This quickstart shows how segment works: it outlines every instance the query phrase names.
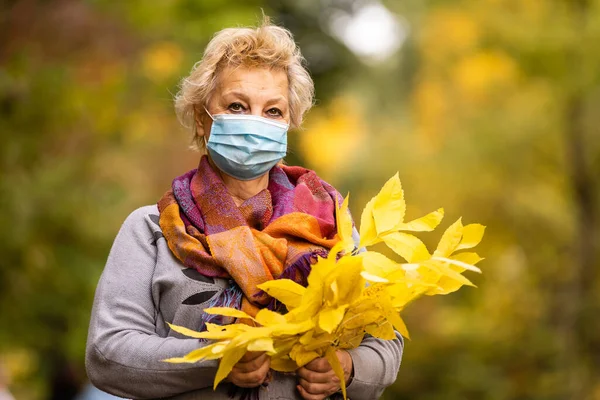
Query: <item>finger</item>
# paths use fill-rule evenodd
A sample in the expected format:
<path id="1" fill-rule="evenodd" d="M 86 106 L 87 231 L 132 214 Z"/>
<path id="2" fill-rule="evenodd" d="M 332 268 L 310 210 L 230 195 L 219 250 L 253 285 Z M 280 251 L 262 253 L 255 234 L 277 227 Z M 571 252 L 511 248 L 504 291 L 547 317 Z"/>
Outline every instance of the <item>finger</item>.
<path id="1" fill-rule="evenodd" d="M 319 395 L 314 395 L 307 392 L 302 386 L 298 385 L 297 388 L 298 391 L 304 400 L 322 400 L 326 398 L 326 396 L 321 394 Z"/>
<path id="2" fill-rule="evenodd" d="M 300 377 L 299 382 L 300 386 L 305 389 L 309 393 L 314 395 L 321 394 L 328 395 L 335 392 L 335 391 L 339 390 L 339 385 L 333 382 L 321 383 L 309 382 Z"/>
<path id="3" fill-rule="evenodd" d="M 267 362 L 271 363 L 270 362 L 270 358 L 267 354 L 263 353 L 258 356 L 259 357 L 254 358 L 249 361 L 245 362 L 240 361 L 233 367 L 238 369 L 243 372 L 248 372 L 257 370 Z"/>
<path id="4" fill-rule="evenodd" d="M 326 383 L 332 381 L 333 378 L 339 381 L 333 372 L 334 371 L 325 372 L 325 373 L 313 371 L 303 367 L 297 370 L 297 375 L 305 380 L 309 382 L 318 383 Z"/>
<path id="5" fill-rule="evenodd" d="M 266 362 L 258 368 L 249 372 L 242 371 L 238 368 L 234 367 L 230 375 L 230 381 L 238 386 L 243 387 L 256 387 L 262 384 L 266 379 L 268 375 L 270 368 L 270 358 L 267 358 Z"/>
<path id="6" fill-rule="evenodd" d="M 245 354 L 240 360 L 239 362 L 249 362 L 265 354 L 266 353 L 262 352 L 249 351 L 245 353 Z"/>
<path id="7" fill-rule="evenodd" d="M 250 371 L 242 371 L 236 368 L 232 370 L 233 375 L 236 381 L 246 384 L 254 385 L 254 384 L 258 385 L 263 383 L 269 371 L 270 363 L 267 362 L 257 369 Z"/>
<path id="8" fill-rule="evenodd" d="M 332 370 L 331 366 L 326 358 L 316 358 L 310 362 L 305 365 L 304 367 L 310 370 L 317 372 L 327 372 L 331 370 Z"/>

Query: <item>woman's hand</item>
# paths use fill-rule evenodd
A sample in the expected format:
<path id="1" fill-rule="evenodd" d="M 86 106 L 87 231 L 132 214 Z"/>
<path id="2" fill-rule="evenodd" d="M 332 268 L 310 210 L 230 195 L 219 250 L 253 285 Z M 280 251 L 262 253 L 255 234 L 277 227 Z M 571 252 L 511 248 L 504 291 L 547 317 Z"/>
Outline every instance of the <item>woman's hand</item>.
<path id="1" fill-rule="evenodd" d="M 239 387 L 247 388 L 251 388 L 259 386 L 266 380 L 270 367 L 270 357 L 263 352 L 247 352 L 233 368 L 227 377 L 227 380 Z"/>
<path id="2" fill-rule="evenodd" d="M 326 358 L 317 358 L 302 367 L 297 371 L 297 375 L 300 377 L 299 381 L 298 390 L 304 399 L 309 400 L 321 400 L 334 393 L 340 390 L 340 381 L 335 374 L 330 364 Z M 338 350 L 336 354 L 342 366 L 344 373 L 346 385 L 348 385 L 353 369 L 353 363 L 350 354 L 344 350 Z"/>

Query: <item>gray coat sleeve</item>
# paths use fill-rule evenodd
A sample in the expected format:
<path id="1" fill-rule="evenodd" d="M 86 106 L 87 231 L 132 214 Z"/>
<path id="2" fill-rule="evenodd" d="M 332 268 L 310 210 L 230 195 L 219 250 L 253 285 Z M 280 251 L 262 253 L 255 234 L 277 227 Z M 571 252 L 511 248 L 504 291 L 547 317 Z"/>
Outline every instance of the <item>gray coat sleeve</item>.
<path id="1" fill-rule="evenodd" d="M 347 394 L 350 399 L 355 400 L 363 400 L 378 399 L 382 394 L 385 388 L 395 382 L 399 369 L 402 357 L 403 349 L 403 339 L 400 334 L 396 333 L 398 339 L 390 340 L 383 340 L 368 336 L 367 335 L 358 348 L 348 350 L 353 360 L 354 372 L 354 376 L 350 384 L 347 388 Z"/>
<path id="2" fill-rule="evenodd" d="M 134 398 L 166 397 L 184 392 L 211 386 L 216 373 L 217 363 L 213 361 L 196 364 L 171 364 L 159 361 L 167 358 L 181 356 L 201 346 L 197 340 L 158 336 L 155 330 L 155 306 L 151 292 L 152 279 L 156 261 L 156 247 L 151 245 L 151 232 L 144 230 L 143 213 L 142 208 L 131 214 L 124 223 L 115 240 L 96 291 L 86 349 L 86 369 L 90 380 L 98 388 L 121 397 Z"/>

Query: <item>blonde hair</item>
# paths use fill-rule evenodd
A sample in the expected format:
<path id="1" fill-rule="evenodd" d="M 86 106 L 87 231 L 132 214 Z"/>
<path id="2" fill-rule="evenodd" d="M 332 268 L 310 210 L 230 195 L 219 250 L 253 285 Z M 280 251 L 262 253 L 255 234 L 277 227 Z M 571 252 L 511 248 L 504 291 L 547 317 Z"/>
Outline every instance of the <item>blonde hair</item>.
<path id="1" fill-rule="evenodd" d="M 204 148 L 204 143 L 196 133 L 195 112 L 204 112 L 202 107 L 207 103 L 216 86 L 219 71 L 227 67 L 263 67 L 282 70 L 287 73 L 289 91 L 290 123 L 291 127 L 300 127 L 305 113 L 313 106 L 314 96 L 314 84 L 305 66 L 305 61 L 289 30 L 272 24 L 269 18 L 264 16 L 261 26 L 254 28 L 226 28 L 216 33 L 205 49 L 202 59 L 194 65 L 189 76 L 181 80 L 179 92 L 175 95 L 175 109 L 180 122 L 194 133 L 193 146 L 198 149 Z"/>

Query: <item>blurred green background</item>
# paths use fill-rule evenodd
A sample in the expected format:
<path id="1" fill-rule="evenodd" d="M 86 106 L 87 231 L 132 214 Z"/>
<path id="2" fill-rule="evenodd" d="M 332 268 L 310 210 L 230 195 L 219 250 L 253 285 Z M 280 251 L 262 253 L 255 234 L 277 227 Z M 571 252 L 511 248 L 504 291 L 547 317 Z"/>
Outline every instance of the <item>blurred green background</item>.
<path id="1" fill-rule="evenodd" d="M 350 192 L 354 217 L 390 176 L 399 171 L 408 202 L 408 217 L 417 217 L 442 205 L 447 210 L 441 230 L 461 215 L 466 223 L 479 222 L 488 227 L 480 252 L 483 276 L 470 276 L 478 286 L 448 296 L 422 299 L 403 314 L 411 333 L 397 383 L 386 391 L 385 399 L 600 399 L 600 0 L 245 0 L 124 0 L 24 0 L 0 2 L 0 305 L 0 366 L 16 399 L 68 398 L 68 387 L 85 383 L 84 350 L 93 292 L 115 234 L 129 211 L 154 202 L 168 189 L 172 178 L 196 166 L 199 155 L 188 149 L 191 137 L 176 121 L 171 101 L 179 80 L 187 74 L 214 33 L 225 27 L 257 24 L 262 10 L 295 34 L 316 83 L 317 105 L 307 116 L 303 130 L 291 133 L 289 164 L 301 164 L 314 169 L 343 193 Z M 431 245 L 439 233 L 424 238 Z"/>

